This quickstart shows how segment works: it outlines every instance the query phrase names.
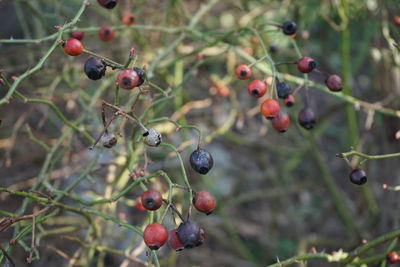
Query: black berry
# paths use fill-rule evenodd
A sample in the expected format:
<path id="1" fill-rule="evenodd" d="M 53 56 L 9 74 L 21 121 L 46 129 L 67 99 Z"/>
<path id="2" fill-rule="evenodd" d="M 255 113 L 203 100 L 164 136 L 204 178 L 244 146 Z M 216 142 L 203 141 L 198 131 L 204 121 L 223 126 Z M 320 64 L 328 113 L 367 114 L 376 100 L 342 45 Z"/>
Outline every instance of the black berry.
<path id="1" fill-rule="evenodd" d="M 367 181 L 367 177 L 365 171 L 358 169 L 354 169 L 350 174 L 349 178 L 352 183 L 359 185 L 365 184 Z"/>
<path id="2" fill-rule="evenodd" d="M 213 167 L 213 159 L 210 153 L 204 149 L 200 148 L 199 148 L 192 152 L 190 156 L 190 163 L 192 168 L 197 172 L 201 174 L 207 174 L 209 170 Z"/>
<path id="3" fill-rule="evenodd" d="M 310 107 L 306 107 L 301 110 L 298 115 L 298 121 L 301 126 L 307 130 L 310 130 L 314 128 L 316 121 L 316 119 L 313 111 Z"/>
<path id="4" fill-rule="evenodd" d="M 286 99 L 291 93 L 291 89 L 289 85 L 290 84 L 288 84 L 284 82 L 277 82 L 276 86 L 277 90 L 278 97 L 282 99 Z"/>
<path id="5" fill-rule="evenodd" d="M 297 26 L 295 22 L 291 21 L 286 21 L 288 22 L 285 22 L 281 25 L 283 33 L 286 35 L 291 35 L 295 34 L 297 30 Z"/>
<path id="6" fill-rule="evenodd" d="M 136 67 L 133 68 L 134 70 L 137 74 L 139 78 L 139 80 L 137 86 L 141 86 L 144 83 L 145 79 L 145 75 L 144 71 L 140 68 Z"/>
<path id="7" fill-rule="evenodd" d="M 187 221 L 182 223 L 181 223 L 178 228 L 176 233 L 179 240 L 186 249 L 190 249 L 199 246 L 204 243 L 205 235 L 204 230 L 199 227 L 198 224 L 197 224 L 193 222 Z"/>
<path id="8" fill-rule="evenodd" d="M 100 59 L 93 57 L 91 57 L 87 59 L 84 65 L 84 71 L 88 78 L 92 80 L 98 80 L 102 78 L 105 74 L 106 70 L 106 66 Z"/>

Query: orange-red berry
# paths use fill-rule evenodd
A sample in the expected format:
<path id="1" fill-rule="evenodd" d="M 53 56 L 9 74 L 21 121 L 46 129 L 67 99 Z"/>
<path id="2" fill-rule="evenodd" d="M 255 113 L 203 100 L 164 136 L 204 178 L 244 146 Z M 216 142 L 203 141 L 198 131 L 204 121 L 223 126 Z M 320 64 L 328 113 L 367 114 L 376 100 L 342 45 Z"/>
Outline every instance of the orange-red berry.
<path id="1" fill-rule="evenodd" d="M 285 112 L 280 111 L 271 121 L 273 128 L 282 133 L 287 131 L 289 124 L 289 117 L 287 113 Z"/>
<path id="2" fill-rule="evenodd" d="M 81 42 L 77 39 L 73 38 L 70 38 L 66 40 L 64 44 L 64 49 L 65 53 L 71 56 L 76 56 L 80 55 L 83 51 L 83 46 Z"/>
<path id="3" fill-rule="evenodd" d="M 267 87 L 265 83 L 263 81 L 259 80 L 254 80 L 248 83 L 247 89 L 249 94 L 257 98 L 264 96 L 267 91 Z"/>
<path id="4" fill-rule="evenodd" d="M 80 40 L 82 40 L 84 37 L 84 32 L 76 31 L 70 33 L 70 37 Z"/>
<path id="5" fill-rule="evenodd" d="M 155 250 L 159 249 L 159 248 L 165 244 L 168 238 L 168 232 L 167 230 L 162 224 L 158 223 L 152 223 L 148 225 L 147 225 L 143 233 L 143 238 L 145 243 L 150 249 Z"/>
<path id="6" fill-rule="evenodd" d="M 394 22 L 398 25 L 400 26 L 400 16 L 395 16 L 394 18 Z"/>
<path id="7" fill-rule="evenodd" d="M 146 211 L 146 209 L 142 204 L 141 197 L 137 197 L 135 200 L 134 208 L 140 211 Z"/>
<path id="8" fill-rule="evenodd" d="M 393 264 L 398 262 L 399 260 L 399 256 L 396 252 L 392 251 L 393 252 L 389 252 L 386 257 L 388 263 Z"/>
<path id="9" fill-rule="evenodd" d="M 183 244 L 182 244 L 177 235 L 177 229 L 175 229 L 171 231 L 169 237 L 169 242 L 168 242 L 170 247 L 176 251 L 182 251 L 184 248 Z"/>
<path id="10" fill-rule="evenodd" d="M 128 14 L 124 14 L 122 18 L 122 23 L 125 25 L 130 26 L 128 25 L 133 25 L 135 22 L 135 18 L 133 14 L 131 13 L 126 13 Z"/>
<path id="11" fill-rule="evenodd" d="M 284 104 L 288 107 L 290 107 L 294 105 L 296 101 L 295 100 L 294 96 L 291 93 L 287 98 L 283 100 Z"/>
<path id="12" fill-rule="evenodd" d="M 247 65 L 243 64 L 238 66 L 237 65 L 235 72 L 236 76 L 241 80 L 245 80 L 250 78 L 252 74 L 252 72 L 250 68 Z"/>
<path id="13" fill-rule="evenodd" d="M 114 37 L 115 32 L 109 27 L 108 26 L 105 26 L 101 27 L 98 33 L 99 34 L 99 38 L 104 41 L 109 41 L 113 39 Z"/>
<path id="14" fill-rule="evenodd" d="M 158 191 L 151 189 L 148 190 L 142 193 L 141 198 L 141 202 L 144 208 L 148 210 L 156 210 L 160 208 L 162 204 L 162 195 Z"/>
<path id="15" fill-rule="evenodd" d="M 338 92 L 342 90 L 342 81 L 340 77 L 340 76 L 334 74 L 330 74 L 325 81 L 325 83 L 329 90 L 334 92 Z"/>
<path id="16" fill-rule="evenodd" d="M 139 77 L 136 71 L 131 69 L 125 69 L 118 75 L 117 79 L 117 83 L 121 88 L 129 90 L 134 88 L 134 87 L 138 86 L 139 82 Z"/>
<path id="17" fill-rule="evenodd" d="M 280 108 L 279 104 L 276 100 L 272 99 L 266 99 L 261 105 L 260 110 L 263 116 L 267 118 L 268 119 L 272 119 L 277 115 L 280 110 Z"/>
<path id="18" fill-rule="evenodd" d="M 304 58 L 300 58 L 297 63 L 298 70 L 302 72 L 303 73 L 308 73 L 315 69 L 316 67 L 316 63 L 312 58 L 308 57 L 302 57 Z"/>
<path id="19" fill-rule="evenodd" d="M 214 198 L 209 192 L 205 191 L 200 191 L 195 193 L 193 199 L 193 203 L 196 209 L 206 214 L 206 215 L 210 215 L 214 209 L 215 207 L 215 200 Z"/>

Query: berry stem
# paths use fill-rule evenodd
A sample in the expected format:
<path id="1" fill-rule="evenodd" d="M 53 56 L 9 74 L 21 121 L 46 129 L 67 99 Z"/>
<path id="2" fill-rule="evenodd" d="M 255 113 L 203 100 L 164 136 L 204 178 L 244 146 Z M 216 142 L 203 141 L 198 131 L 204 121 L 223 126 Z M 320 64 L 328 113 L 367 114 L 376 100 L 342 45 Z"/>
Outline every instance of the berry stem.
<path id="1" fill-rule="evenodd" d="M 83 49 L 83 53 L 90 55 L 94 57 L 96 57 L 104 61 L 106 65 L 112 67 L 113 69 L 117 68 L 122 69 L 124 69 L 124 65 L 118 63 L 112 60 L 98 54 L 93 52 L 86 49 Z"/>
<path id="2" fill-rule="evenodd" d="M 336 156 L 343 158 L 345 158 L 351 156 L 357 156 L 367 160 L 388 159 L 386 158 L 389 158 L 400 157 L 400 151 L 399 153 L 395 153 L 379 155 L 372 155 L 364 154 L 364 153 L 353 150 L 350 151 L 341 153 L 340 153 Z"/>

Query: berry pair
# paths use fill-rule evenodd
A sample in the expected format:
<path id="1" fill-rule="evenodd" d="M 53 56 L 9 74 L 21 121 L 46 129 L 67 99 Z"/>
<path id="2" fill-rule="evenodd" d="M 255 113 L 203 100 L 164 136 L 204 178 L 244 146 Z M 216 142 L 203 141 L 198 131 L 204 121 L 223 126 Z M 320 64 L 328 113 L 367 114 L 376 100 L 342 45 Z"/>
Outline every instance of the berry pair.
<path id="1" fill-rule="evenodd" d="M 117 83 L 120 87 L 124 89 L 129 90 L 133 89 L 135 87 L 141 86 L 144 82 L 145 78 L 145 74 L 143 70 L 139 68 L 136 67 L 132 69 L 125 69 L 118 75 L 117 79 Z"/>

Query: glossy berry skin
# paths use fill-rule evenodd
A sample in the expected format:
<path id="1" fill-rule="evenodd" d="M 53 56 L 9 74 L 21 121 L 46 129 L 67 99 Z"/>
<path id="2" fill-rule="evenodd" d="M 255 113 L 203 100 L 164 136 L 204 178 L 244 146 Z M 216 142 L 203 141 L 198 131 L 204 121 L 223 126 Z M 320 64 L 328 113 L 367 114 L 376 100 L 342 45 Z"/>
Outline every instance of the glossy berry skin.
<path id="1" fill-rule="evenodd" d="M 206 215 L 210 215 L 214 209 L 215 207 L 215 200 L 214 198 L 209 192 L 205 191 L 198 191 L 200 192 L 196 192 L 193 198 L 193 202 L 194 206 L 197 210 L 202 212 L 206 214 Z"/>
<path id="2" fill-rule="evenodd" d="M 295 100 L 294 96 L 291 93 L 287 98 L 283 100 L 284 104 L 288 107 L 290 107 L 294 105 L 296 101 Z"/>
<path id="3" fill-rule="evenodd" d="M 338 92 L 342 90 L 342 80 L 339 75 L 331 74 L 333 75 L 329 75 L 325 81 L 325 83 L 329 90 L 333 92 Z"/>
<path id="4" fill-rule="evenodd" d="M 139 82 L 139 77 L 137 74 L 137 72 L 131 69 L 125 69 L 118 75 L 117 80 L 117 84 L 122 88 L 128 90 L 130 90 L 137 86 Z"/>
<path id="5" fill-rule="evenodd" d="M 251 77 L 252 73 L 251 69 L 247 66 L 248 65 L 243 64 L 236 67 L 235 73 L 238 78 L 238 79 L 243 80 L 249 79 Z"/>
<path id="6" fill-rule="evenodd" d="M 209 171 L 213 166 L 213 158 L 210 153 L 206 150 L 202 148 L 197 149 L 191 153 L 190 158 L 190 163 L 192 168 L 197 172 L 203 175 L 207 174 Z"/>
<path id="7" fill-rule="evenodd" d="M 272 119 L 277 115 L 280 110 L 279 102 L 273 99 L 267 99 L 261 104 L 260 109 L 260 110 L 263 116 L 270 120 L 271 119 Z"/>
<path id="8" fill-rule="evenodd" d="M 109 41 L 113 39 L 114 37 L 115 32 L 109 27 L 108 26 L 105 26 L 101 27 L 98 33 L 99 34 L 99 38 L 104 41 Z"/>
<path id="9" fill-rule="evenodd" d="M 162 195 L 158 191 L 151 189 L 148 190 L 142 193 L 141 197 L 141 201 L 144 208 L 148 210 L 156 210 L 160 208 L 162 204 Z"/>
<path id="10" fill-rule="evenodd" d="M 118 1 L 119 0 L 97 0 L 100 5 L 105 8 L 110 9 L 114 8 L 117 5 Z"/>
<path id="11" fill-rule="evenodd" d="M 155 250 L 159 249 L 161 246 L 165 244 L 168 238 L 168 232 L 167 230 L 162 224 L 158 223 L 152 223 L 148 225 L 147 225 L 143 233 L 143 238 L 145 243 L 150 249 Z"/>
<path id="12" fill-rule="evenodd" d="M 84 65 L 84 71 L 88 78 L 92 80 L 98 80 L 102 78 L 105 74 L 106 70 L 106 66 L 103 62 L 103 61 L 99 59 L 94 57 L 91 57 L 87 59 Z"/>
<path id="13" fill-rule="evenodd" d="M 288 128 L 289 124 L 289 118 L 288 113 L 280 111 L 271 121 L 273 128 L 282 133 L 286 132 Z"/>
<path id="14" fill-rule="evenodd" d="M 355 169 L 353 170 L 352 170 L 349 176 L 351 182 L 358 185 L 362 185 L 366 183 L 367 181 L 367 177 L 365 171 L 359 169 Z"/>
<path id="15" fill-rule="evenodd" d="M 168 242 L 170 247 L 176 251 L 182 251 L 184 248 L 183 244 L 180 241 L 177 235 L 177 229 L 175 229 L 171 231 L 169 235 L 169 240 Z"/>
<path id="16" fill-rule="evenodd" d="M 282 30 L 285 35 L 292 35 L 296 33 L 297 29 L 297 24 L 295 22 L 291 21 L 286 21 L 288 22 L 284 22 L 281 26 Z"/>
<path id="17" fill-rule="evenodd" d="M 71 32 L 70 35 L 71 38 L 76 38 L 74 39 L 82 40 L 84 37 L 84 33 L 79 31 L 74 31 L 76 32 Z"/>
<path id="18" fill-rule="evenodd" d="M 254 80 L 250 82 L 249 83 L 247 87 L 247 88 L 249 95 L 253 96 L 257 98 L 264 96 L 267 91 L 267 87 L 265 83 L 260 80 Z"/>
<path id="19" fill-rule="evenodd" d="M 291 93 L 291 89 L 289 85 L 290 84 L 288 84 L 284 82 L 278 82 L 276 85 L 278 97 L 282 99 L 286 99 Z"/>
<path id="20" fill-rule="evenodd" d="M 393 264 L 398 262 L 399 260 L 399 256 L 396 252 L 392 251 L 393 252 L 389 252 L 386 257 L 386 259 L 389 264 Z"/>
<path id="21" fill-rule="evenodd" d="M 315 125 L 316 121 L 316 119 L 313 111 L 310 107 L 306 107 L 301 110 L 300 111 L 298 115 L 298 122 L 304 129 L 309 130 L 313 129 Z"/>
<path id="22" fill-rule="evenodd" d="M 188 221 L 187 221 L 180 224 L 177 230 L 177 234 L 178 238 L 182 244 L 183 244 L 184 248 L 189 249 L 199 246 L 204 243 L 205 235 L 204 230 L 199 227 L 196 223 Z"/>
<path id="23" fill-rule="evenodd" d="M 302 57 L 304 58 L 300 58 L 297 63 L 298 70 L 302 72 L 303 73 L 308 73 L 312 71 L 316 68 L 316 63 L 312 58 L 308 57 Z"/>
<path id="24" fill-rule="evenodd" d="M 143 70 L 143 69 L 136 67 L 133 68 L 133 69 L 137 74 L 139 79 L 138 82 L 137 86 L 141 86 L 144 83 L 145 79 L 145 74 Z"/>
<path id="25" fill-rule="evenodd" d="M 122 18 L 122 23 L 125 25 L 130 26 L 128 25 L 133 25 L 135 22 L 135 18 L 133 14 L 129 13 L 125 14 L 124 14 Z"/>
<path id="26" fill-rule="evenodd" d="M 80 55 L 83 51 L 83 46 L 81 42 L 77 39 L 73 38 L 70 38 L 66 40 L 64 44 L 64 52 L 69 55 L 72 56 L 76 56 Z"/>

